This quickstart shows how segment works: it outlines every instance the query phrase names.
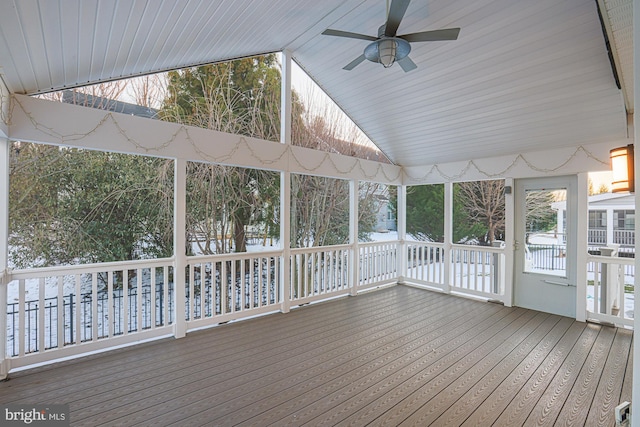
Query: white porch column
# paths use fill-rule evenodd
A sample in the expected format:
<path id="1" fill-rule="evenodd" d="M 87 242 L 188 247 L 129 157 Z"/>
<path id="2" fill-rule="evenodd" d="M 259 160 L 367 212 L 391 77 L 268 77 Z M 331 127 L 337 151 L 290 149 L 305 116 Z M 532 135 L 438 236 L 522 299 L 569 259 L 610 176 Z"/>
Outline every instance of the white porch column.
<path id="1" fill-rule="evenodd" d="M 577 216 L 576 220 L 577 236 L 577 251 L 576 258 L 577 266 L 576 281 L 577 285 L 576 292 L 576 321 L 585 322 L 587 309 L 586 305 L 587 289 L 587 275 L 588 233 L 589 222 L 588 217 L 588 173 L 579 173 L 577 177 Z"/>
<path id="2" fill-rule="evenodd" d="M 633 75 L 634 89 L 633 97 L 635 106 L 640 105 L 640 0 L 633 0 L 633 33 L 634 71 Z M 633 350 L 633 376 L 631 413 L 633 426 L 640 426 L 640 340 L 635 336 Z M 640 330 L 640 304 L 634 304 L 634 333 Z M 634 143 L 640 139 L 640 120 L 636 114 L 634 114 Z M 634 301 L 640 301 L 640 278 L 635 274 L 634 281 Z M 639 156 L 636 155 L 634 159 L 635 163 L 634 168 L 636 171 L 640 171 L 640 163 Z M 636 188 L 640 189 L 640 173 L 635 173 L 635 184 Z M 635 271 L 640 271 L 640 256 L 635 256 Z M 637 190 L 635 194 L 635 205 L 640 207 L 640 191 Z M 635 236 L 640 235 L 640 221 L 635 221 Z M 635 246 L 635 253 L 639 254 L 638 247 L 638 239 L 636 239 Z"/>
<path id="3" fill-rule="evenodd" d="M 7 338 L 6 334 L 7 310 L 7 285 L 9 280 L 8 275 L 8 234 L 9 212 L 9 148 L 10 146 L 8 138 L 8 116 L 10 97 L 9 99 L 8 92 L 0 79 L 0 380 L 7 378 L 9 368 L 9 360 L 6 359 L 6 346 Z"/>
<path id="4" fill-rule="evenodd" d="M 185 286 L 186 284 L 186 269 L 187 265 L 186 250 L 186 187 L 187 161 L 183 159 L 175 159 L 174 188 L 174 252 L 175 266 L 174 277 L 175 315 L 174 334 L 175 338 L 183 338 L 186 334 L 185 306 L 186 296 Z"/>
<path id="5" fill-rule="evenodd" d="M 398 238 L 399 239 L 398 270 L 399 272 L 398 283 L 403 284 L 405 281 L 405 275 L 407 271 L 407 255 L 406 232 L 406 214 L 407 192 L 407 185 L 399 185 L 397 188 L 397 218 L 396 218 Z"/>
<path id="6" fill-rule="evenodd" d="M 444 185 L 444 279 L 443 290 L 448 293 L 450 292 L 452 280 L 451 275 L 452 248 L 453 238 L 453 182 L 446 182 Z"/>
<path id="7" fill-rule="evenodd" d="M 350 260 L 349 264 L 350 268 L 350 278 L 351 282 L 350 289 L 350 295 L 354 296 L 357 295 L 357 291 L 359 280 L 359 264 L 360 260 L 358 234 L 359 231 L 358 226 L 359 226 L 358 221 L 359 181 L 354 179 L 349 181 L 350 212 L 349 217 L 349 237 L 351 248 Z"/>
<path id="8" fill-rule="evenodd" d="M 291 231 L 290 227 L 291 215 L 291 176 L 289 163 L 287 163 L 285 171 L 281 172 L 280 181 L 280 243 L 283 251 L 281 268 L 280 273 L 280 285 L 281 311 L 285 313 L 289 312 L 291 300 Z M 291 145 L 291 112 L 292 108 L 291 91 L 291 52 L 287 50 L 282 52 L 281 89 L 281 128 L 280 135 L 281 143 L 287 145 Z"/>
<path id="9" fill-rule="evenodd" d="M 608 245 L 614 244 L 614 209 L 610 206 L 606 211 L 606 242 L 605 246 L 610 246 Z"/>
<path id="10" fill-rule="evenodd" d="M 505 191 L 505 245 L 504 258 L 505 262 L 504 287 L 504 296 L 503 302 L 506 307 L 511 307 L 513 303 L 514 271 L 515 253 L 515 203 L 513 191 L 514 187 L 514 178 L 506 178 L 504 183 L 505 187 L 511 189 L 508 195 Z"/>

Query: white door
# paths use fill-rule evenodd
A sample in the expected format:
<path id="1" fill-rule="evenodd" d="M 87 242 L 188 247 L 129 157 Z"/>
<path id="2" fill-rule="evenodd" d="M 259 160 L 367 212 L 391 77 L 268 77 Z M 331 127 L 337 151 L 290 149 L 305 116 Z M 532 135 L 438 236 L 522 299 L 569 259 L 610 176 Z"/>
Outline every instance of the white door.
<path id="1" fill-rule="evenodd" d="M 522 307 L 575 318 L 576 314 L 577 252 L 577 228 L 575 219 L 577 211 L 577 176 L 572 176 L 516 180 L 515 185 L 515 255 L 514 278 L 514 305 Z M 566 212 L 558 218 L 554 202 L 566 200 Z"/>

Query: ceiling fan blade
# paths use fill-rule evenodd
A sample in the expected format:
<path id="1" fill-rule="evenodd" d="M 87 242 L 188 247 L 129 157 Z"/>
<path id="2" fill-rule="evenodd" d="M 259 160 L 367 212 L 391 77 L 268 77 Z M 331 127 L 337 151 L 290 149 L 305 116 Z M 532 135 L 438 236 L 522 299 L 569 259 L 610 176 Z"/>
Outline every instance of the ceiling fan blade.
<path id="1" fill-rule="evenodd" d="M 342 68 L 345 70 L 346 70 L 350 71 L 365 60 L 365 58 L 364 54 L 363 54 L 358 57 Z"/>
<path id="2" fill-rule="evenodd" d="M 328 35 L 348 38 L 359 39 L 370 41 L 376 41 L 377 39 L 376 37 L 355 33 L 331 29 L 327 29 L 321 33 L 324 35 Z"/>
<path id="3" fill-rule="evenodd" d="M 398 61 L 397 62 L 404 71 L 404 72 L 408 72 L 413 70 L 417 68 L 417 66 L 408 56 Z"/>
<path id="4" fill-rule="evenodd" d="M 447 29 L 435 30 L 396 36 L 399 38 L 401 38 L 409 42 L 416 42 L 437 41 L 452 40 L 456 40 L 460 31 L 460 28 L 451 28 Z"/>
<path id="5" fill-rule="evenodd" d="M 386 24 L 385 25 L 385 36 L 390 37 L 395 37 L 398 28 L 402 20 L 411 0 L 392 0 L 389 10 Z"/>

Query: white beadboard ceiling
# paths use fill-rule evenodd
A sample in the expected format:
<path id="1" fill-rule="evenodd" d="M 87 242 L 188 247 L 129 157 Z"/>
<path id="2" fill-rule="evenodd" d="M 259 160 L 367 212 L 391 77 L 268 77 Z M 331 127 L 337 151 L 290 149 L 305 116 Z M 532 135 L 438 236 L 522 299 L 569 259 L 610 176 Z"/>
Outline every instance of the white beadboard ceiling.
<path id="1" fill-rule="evenodd" d="M 320 35 L 327 28 L 374 35 L 385 20 L 386 0 L 244 0 L 222 1 L 198 0 L 0 0 L 0 75 L 11 93 L 31 94 L 181 67 L 288 49 L 296 62 L 331 96 L 396 165 L 417 166 L 596 143 L 621 141 L 627 137 L 627 109 L 631 111 L 633 74 L 631 0 L 599 0 L 623 88 L 617 89 L 608 55 L 595 0 L 412 0 L 397 34 L 460 26 L 461 30 L 457 41 L 414 43 L 410 56 L 419 68 L 406 74 L 397 64 L 388 69 L 366 61 L 350 72 L 341 68 L 362 53 L 367 41 Z"/>

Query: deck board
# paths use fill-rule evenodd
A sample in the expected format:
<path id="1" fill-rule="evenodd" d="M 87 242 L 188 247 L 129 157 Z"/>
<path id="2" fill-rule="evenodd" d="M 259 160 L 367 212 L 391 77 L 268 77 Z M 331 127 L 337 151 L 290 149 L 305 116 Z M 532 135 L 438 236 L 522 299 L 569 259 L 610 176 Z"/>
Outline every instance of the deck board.
<path id="1" fill-rule="evenodd" d="M 593 401 L 599 403 L 596 405 L 592 404 L 587 419 L 586 425 L 605 427 L 615 425 L 615 418 L 612 410 L 621 402 L 622 383 L 617 378 L 623 377 L 627 366 L 627 358 L 630 350 L 632 333 L 630 331 L 620 329 L 616 331 L 614 342 L 610 349 Z"/>
<path id="2" fill-rule="evenodd" d="M 471 300 L 404 286 L 397 286 L 361 295 L 293 309 L 289 314 L 275 314 L 192 333 L 180 340 L 167 339 L 10 374 L 10 380 L 0 384 L 0 403 L 69 403 L 73 426 L 124 425 L 242 425 L 246 426 L 287 425 L 484 425 L 551 425 L 560 422 L 594 425 L 613 425 L 613 408 L 623 400 L 631 400 L 632 331 L 575 321 L 554 315 Z"/>

